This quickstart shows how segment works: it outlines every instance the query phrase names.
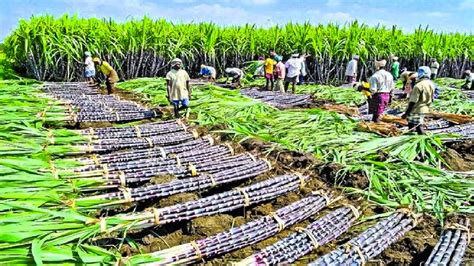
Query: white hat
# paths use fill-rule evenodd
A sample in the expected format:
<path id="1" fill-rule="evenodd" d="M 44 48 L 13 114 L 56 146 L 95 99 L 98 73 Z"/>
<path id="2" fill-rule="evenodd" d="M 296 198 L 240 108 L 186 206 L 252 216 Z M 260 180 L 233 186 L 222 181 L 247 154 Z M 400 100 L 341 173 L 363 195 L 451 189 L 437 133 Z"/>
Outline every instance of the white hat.
<path id="1" fill-rule="evenodd" d="M 375 61 L 375 66 L 377 69 L 380 68 L 385 67 L 387 62 L 384 58 L 383 60 L 377 61 Z"/>
<path id="2" fill-rule="evenodd" d="M 182 64 L 182 60 L 178 58 L 176 58 L 172 60 L 171 63 L 171 67 L 172 67 L 178 64 Z"/>
<path id="3" fill-rule="evenodd" d="M 395 56 L 393 56 L 392 59 L 396 61 L 398 61 L 399 57 Z"/>

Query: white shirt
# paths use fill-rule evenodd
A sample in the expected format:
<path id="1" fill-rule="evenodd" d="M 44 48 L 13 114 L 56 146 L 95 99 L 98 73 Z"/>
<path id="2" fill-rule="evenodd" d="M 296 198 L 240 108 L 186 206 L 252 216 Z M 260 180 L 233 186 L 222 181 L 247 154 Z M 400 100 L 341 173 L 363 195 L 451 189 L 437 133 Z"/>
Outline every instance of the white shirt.
<path id="1" fill-rule="evenodd" d="M 291 58 L 285 63 L 285 68 L 286 66 L 287 70 L 286 76 L 289 78 L 293 78 L 300 75 L 301 73 L 301 68 L 302 64 L 300 59 L 298 58 Z"/>
<path id="2" fill-rule="evenodd" d="M 393 76 L 387 71 L 383 69 L 376 71 L 369 79 L 370 87 L 370 91 L 373 93 L 390 93 L 395 87 L 393 79 Z"/>
<path id="3" fill-rule="evenodd" d="M 346 67 L 346 70 L 345 75 L 348 76 L 355 76 L 357 72 L 357 60 L 353 59 L 351 60 L 350 60 Z"/>
<path id="4" fill-rule="evenodd" d="M 92 61 L 92 57 L 88 56 L 90 57 L 86 57 L 85 62 L 86 65 L 85 68 L 86 71 L 91 71 L 95 70 L 94 62 Z"/>
<path id="5" fill-rule="evenodd" d="M 229 68 L 227 74 L 230 75 L 240 75 L 238 76 L 243 77 L 244 74 L 242 70 L 238 68 Z"/>

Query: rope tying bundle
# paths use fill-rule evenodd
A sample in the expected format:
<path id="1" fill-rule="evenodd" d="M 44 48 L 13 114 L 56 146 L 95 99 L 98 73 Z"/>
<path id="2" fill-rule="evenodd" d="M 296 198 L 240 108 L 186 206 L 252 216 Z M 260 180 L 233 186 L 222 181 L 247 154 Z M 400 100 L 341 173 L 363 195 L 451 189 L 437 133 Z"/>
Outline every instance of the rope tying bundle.
<path id="1" fill-rule="evenodd" d="M 137 138 L 141 138 L 142 137 L 140 128 L 138 127 L 140 126 L 135 125 L 134 127 L 136 135 Z"/>
<path id="2" fill-rule="evenodd" d="M 193 247 L 195 251 L 196 257 L 197 255 L 198 260 L 201 260 L 203 258 L 202 253 L 202 252 L 199 247 L 196 241 L 192 241 L 191 240 L 190 245 Z"/>
<path id="3" fill-rule="evenodd" d="M 100 162 L 97 155 L 95 154 L 94 153 L 91 157 L 91 158 L 95 165 L 99 166 L 100 164 Z"/>
<path id="4" fill-rule="evenodd" d="M 412 221 L 413 227 L 416 227 L 418 223 L 418 218 L 419 216 L 414 213 L 410 208 L 399 208 L 401 209 L 397 209 L 396 212 L 404 214 L 408 216 Z"/>
<path id="5" fill-rule="evenodd" d="M 320 246 L 315 235 L 309 230 L 308 230 L 304 228 L 298 227 L 294 229 L 298 232 L 303 233 L 309 238 L 309 239 L 312 244 L 313 245 L 312 250 L 316 249 Z"/>
<path id="6" fill-rule="evenodd" d="M 191 163 L 189 163 L 189 167 L 188 168 L 191 172 L 191 176 L 197 176 L 198 173 L 196 167 Z"/>
<path id="7" fill-rule="evenodd" d="M 148 143 L 148 144 L 150 148 L 154 146 L 153 142 L 151 138 L 144 138 Z"/>
<path id="8" fill-rule="evenodd" d="M 215 180 L 214 176 L 211 174 L 208 175 L 211 181 L 211 187 L 213 187 L 217 186 L 217 182 Z"/>
<path id="9" fill-rule="evenodd" d="M 346 252 L 348 252 L 352 249 L 354 249 L 354 250 L 357 254 L 361 260 L 361 264 L 364 265 L 365 265 L 367 261 L 364 254 L 362 250 L 358 245 L 354 244 L 349 244 L 349 243 L 345 245 L 344 245 L 346 249 Z"/>
<path id="10" fill-rule="evenodd" d="M 467 234 L 468 245 L 470 244 L 471 238 L 472 236 L 469 227 L 456 223 L 447 223 L 445 227 L 444 226 L 444 230 L 456 230 L 465 231 Z"/>
<path id="11" fill-rule="evenodd" d="M 126 180 L 125 173 L 123 171 L 119 171 L 118 174 L 118 175 L 120 182 L 121 187 L 126 187 Z"/>
<path id="12" fill-rule="evenodd" d="M 360 217 L 360 213 L 357 208 L 350 204 L 345 204 L 342 206 L 349 208 L 350 208 L 350 209 L 354 216 L 354 220 L 356 220 Z"/>
<path id="13" fill-rule="evenodd" d="M 244 199 L 244 207 L 246 207 L 250 206 L 250 198 L 248 194 L 244 189 L 240 188 L 236 188 L 235 190 L 239 192 L 239 193 L 243 195 Z"/>
<path id="14" fill-rule="evenodd" d="M 160 221 L 159 217 L 160 213 L 158 209 L 157 208 L 153 208 L 152 210 L 154 219 L 154 223 L 157 225 L 161 224 L 160 223 Z"/>
<path id="15" fill-rule="evenodd" d="M 128 203 L 132 202 L 132 195 L 130 189 L 126 187 L 122 187 L 118 189 L 122 192 L 122 193 L 127 204 Z"/>
<path id="16" fill-rule="evenodd" d="M 286 226 L 285 227 L 285 222 L 275 213 L 277 212 L 271 212 L 270 215 L 277 223 L 278 225 L 278 232 L 281 232 Z"/>

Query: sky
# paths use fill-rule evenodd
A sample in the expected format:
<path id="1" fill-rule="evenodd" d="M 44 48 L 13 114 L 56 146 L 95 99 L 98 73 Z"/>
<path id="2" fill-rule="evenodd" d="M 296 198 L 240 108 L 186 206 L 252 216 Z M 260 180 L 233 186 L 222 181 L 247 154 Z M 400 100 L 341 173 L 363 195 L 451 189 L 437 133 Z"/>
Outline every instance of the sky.
<path id="1" fill-rule="evenodd" d="M 220 25 L 236 25 L 248 23 L 265 27 L 293 22 L 309 22 L 315 24 L 331 22 L 341 24 L 355 20 L 370 25 L 383 25 L 387 26 L 396 25 L 407 32 L 411 32 L 420 25 L 428 26 L 439 32 L 457 32 L 470 33 L 474 32 L 474 0 L 326 0 L 203 0 L 58 0 L 0 0 L 0 42 L 16 27 L 19 19 L 28 18 L 33 15 L 48 14 L 58 16 L 66 13 L 71 14 L 76 14 L 81 17 L 99 17 L 112 18 L 118 21 L 124 21 L 131 18 L 137 18 L 147 15 L 153 18 L 165 18 L 174 22 L 211 21 Z"/>

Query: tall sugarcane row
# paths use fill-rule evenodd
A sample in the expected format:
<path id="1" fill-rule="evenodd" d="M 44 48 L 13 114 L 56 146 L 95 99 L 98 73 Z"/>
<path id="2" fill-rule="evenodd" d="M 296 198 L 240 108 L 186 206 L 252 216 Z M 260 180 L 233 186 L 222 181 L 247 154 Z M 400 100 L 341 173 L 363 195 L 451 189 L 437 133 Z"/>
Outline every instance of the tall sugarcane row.
<path id="1" fill-rule="evenodd" d="M 345 244 L 339 247 L 335 250 L 319 258 L 310 264 L 308 265 L 363 265 L 371 259 L 378 255 L 390 245 L 398 241 L 407 232 L 416 226 L 419 217 L 408 210 L 404 209 L 400 209 L 400 210 L 379 222 Z"/>
<path id="2" fill-rule="evenodd" d="M 448 223 L 445 227 L 441 235 L 440 239 L 434 248 L 428 259 L 425 263 L 425 265 L 433 266 L 438 265 L 461 265 L 463 256 L 466 251 L 466 249 L 469 245 L 471 239 L 470 226 L 470 222 L 468 218 L 464 217 L 457 223 Z"/>
<path id="3" fill-rule="evenodd" d="M 42 90 L 57 99 L 65 103 L 69 106 L 69 114 L 71 122 L 122 122 L 154 118 L 160 116 L 159 112 L 155 110 L 151 110 L 143 107 L 134 102 L 121 99 L 116 95 L 104 95 L 100 94 L 97 88 L 88 86 L 86 83 L 75 83 L 71 84 L 59 83 L 45 83 Z"/>
<path id="4" fill-rule="evenodd" d="M 302 257 L 319 247 L 335 239 L 348 230 L 353 223 L 359 216 L 359 211 L 350 204 L 345 207 L 339 208 L 312 223 L 305 228 L 298 228 L 298 232 L 294 233 L 287 237 L 241 261 L 236 265 L 270 265 L 289 264 L 294 263 L 297 259 Z"/>
<path id="5" fill-rule="evenodd" d="M 244 89 L 240 90 L 241 94 L 248 97 L 259 100 L 280 109 L 286 109 L 300 107 L 305 107 L 309 106 L 313 103 L 312 96 L 308 94 L 297 94 L 285 93 L 270 91 L 262 91 L 255 88 L 251 88 L 249 89 Z"/>
<path id="6" fill-rule="evenodd" d="M 156 265 L 177 264 L 189 264 L 198 262 L 201 260 L 210 258 L 230 252 L 259 242 L 270 237 L 295 224 L 305 220 L 314 215 L 337 199 L 332 196 L 317 192 L 278 210 L 271 214 L 224 232 L 199 240 L 146 255 L 147 257 L 156 259 Z M 127 259 L 129 263 L 134 264 L 139 262 L 141 255 Z"/>

